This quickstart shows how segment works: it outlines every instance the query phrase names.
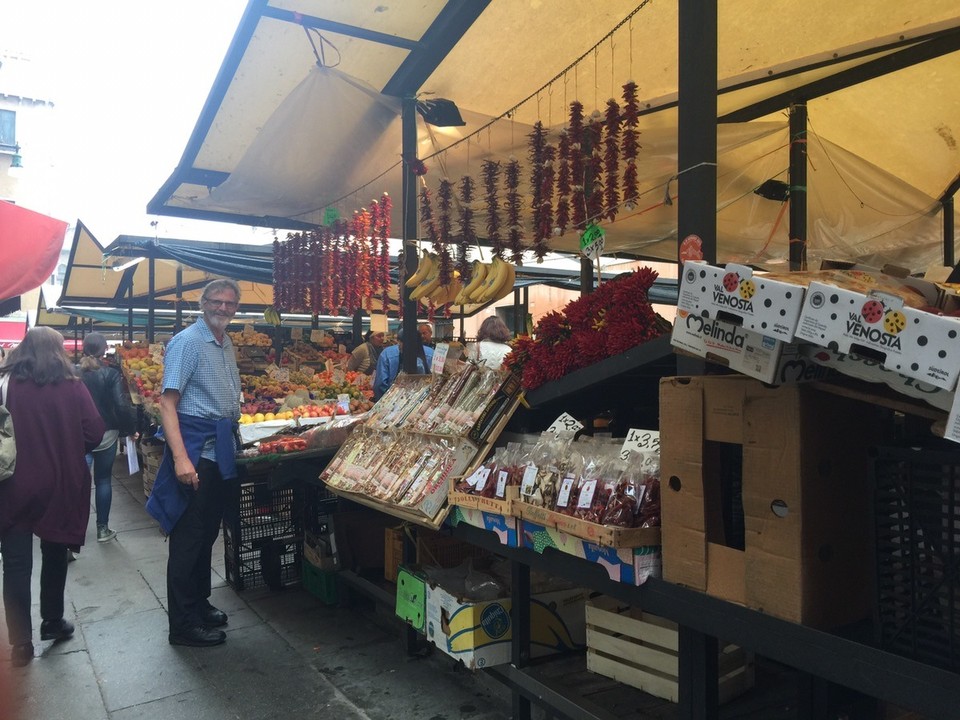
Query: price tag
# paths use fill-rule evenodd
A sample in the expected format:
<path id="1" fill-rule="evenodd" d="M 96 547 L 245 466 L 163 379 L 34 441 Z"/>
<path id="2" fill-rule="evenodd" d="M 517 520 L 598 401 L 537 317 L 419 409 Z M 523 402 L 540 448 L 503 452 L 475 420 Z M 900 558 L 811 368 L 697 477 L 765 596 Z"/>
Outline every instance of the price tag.
<path id="1" fill-rule="evenodd" d="M 582 485 L 577 505 L 577 509 L 590 509 L 597 486 L 597 479 L 586 480 Z"/>
<path id="2" fill-rule="evenodd" d="M 475 492 L 482 492 L 491 473 L 491 469 L 489 468 L 483 467 L 474 474 L 481 474 L 474 486 Z"/>
<path id="3" fill-rule="evenodd" d="M 164 347 L 162 343 L 154 343 L 149 345 L 149 352 L 152 358 L 155 362 L 162 363 L 162 360 L 164 352 Z"/>
<path id="4" fill-rule="evenodd" d="M 303 328 L 291 328 L 290 333 L 290 337 L 292 341 L 301 341 L 303 334 Z"/>
<path id="5" fill-rule="evenodd" d="M 342 393 L 337 395 L 337 406 L 338 410 L 343 410 L 344 414 L 350 414 L 350 398 L 349 394 Z"/>
<path id="6" fill-rule="evenodd" d="M 340 217 L 340 213 L 337 207 L 329 206 L 324 209 L 321 224 L 328 227 L 333 225 Z"/>
<path id="7" fill-rule="evenodd" d="M 589 223 L 580 237 L 580 251 L 584 256 L 593 260 L 599 259 L 603 252 L 605 244 L 605 231 L 598 225 L 594 223 Z"/>
<path id="8" fill-rule="evenodd" d="M 310 337 L 310 342 L 317 344 L 321 344 L 326 333 L 322 330 L 316 329 L 318 330 L 311 330 Z"/>
<path id="9" fill-rule="evenodd" d="M 564 411 L 550 426 L 546 431 L 558 436 L 563 432 L 576 433 L 583 429 L 584 425 L 569 414 Z"/>
<path id="10" fill-rule="evenodd" d="M 276 379 L 276 373 L 278 373 L 280 368 L 274 363 L 270 363 L 265 369 L 265 374 L 272 379 Z"/>
<path id="11" fill-rule="evenodd" d="M 449 349 L 449 344 L 445 343 L 438 343 L 434 350 L 432 359 L 431 372 L 434 374 L 442 374 Z"/>
<path id="12" fill-rule="evenodd" d="M 331 382 L 336 385 L 344 383 L 346 378 L 345 375 L 345 371 L 341 369 L 335 369 L 331 375 Z"/>
<path id="13" fill-rule="evenodd" d="M 528 496 L 533 495 L 536 487 L 536 479 L 538 472 L 537 466 L 532 464 L 528 464 L 525 469 L 522 477 L 521 486 L 521 494 Z"/>
<path id="14" fill-rule="evenodd" d="M 557 507 L 568 507 L 570 496 L 575 480 L 575 476 L 566 476 L 562 482 L 557 497 Z"/>
<path id="15" fill-rule="evenodd" d="M 505 497 L 507 482 L 510 474 L 506 471 L 500 470 L 498 472 L 497 483 L 495 493 L 496 497 L 502 499 Z"/>
<path id="16" fill-rule="evenodd" d="M 253 336 L 256 332 L 254 327 L 252 323 L 247 323 L 243 325 L 242 334 L 245 337 Z"/>
<path id="17" fill-rule="evenodd" d="M 490 469 L 482 466 L 473 472 L 466 480 L 467 485 L 475 489 L 482 480 L 485 485 L 486 477 L 490 474 Z"/>
<path id="18" fill-rule="evenodd" d="M 280 382 L 289 382 L 290 378 L 290 372 L 288 368 L 279 368 L 275 375 L 274 379 Z"/>
<path id="19" fill-rule="evenodd" d="M 620 454 L 621 459 L 627 460 L 631 451 L 650 451 L 660 453 L 660 435 L 659 431 L 636 429 L 631 428 L 628 432 L 621 449 Z"/>
<path id="20" fill-rule="evenodd" d="M 311 377 L 315 374 L 315 370 L 311 367 L 307 365 L 305 365 L 300 368 L 299 372 L 307 377 Z"/>

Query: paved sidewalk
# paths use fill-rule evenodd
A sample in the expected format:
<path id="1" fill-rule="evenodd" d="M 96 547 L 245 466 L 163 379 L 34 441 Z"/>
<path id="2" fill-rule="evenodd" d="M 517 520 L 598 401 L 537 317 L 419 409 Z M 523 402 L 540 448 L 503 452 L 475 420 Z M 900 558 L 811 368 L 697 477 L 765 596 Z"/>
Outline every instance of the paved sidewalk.
<path id="1" fill-rule="evenodd" d="M 404 653 L 397 635 L 365 613 L 327 606 L 297 587 L 277 593 L 259 589 L 237 593 L 224 582 L 222 543 L 215 550 L 213 604 L 230 614 L 225 645 L 201 649 L 169 646 L 167 636 L 165 568 L 167 548 L 155 522 L 144 510 L 141 476 L 126 477 L 126 458 L 120 457 L 115 472 L 111 527 L 119 533 L 116 541 L 96 543 L 94 516 L 80 558 L 69 566 L 66 594 L 66 616 L 78 626 L 74 639 L 60 643 L 39 642 L 39 541 L 35 541 L 34 590 L 35 660 L 24 669 L 10 668 L 5 624 L 0 623 L 0 662 L 11 675 L 15 701 L 22 704 L 21 720 L 80 718 L 84 720 L 265 720 L 277 718 L 386 719 L 421 718 L 425 720 L 501 720 L 509 717 L 509 696 L 437 653 L 425 658 L 410 658 Z M 0 718 L 8 718 L 0 697 Z"/>

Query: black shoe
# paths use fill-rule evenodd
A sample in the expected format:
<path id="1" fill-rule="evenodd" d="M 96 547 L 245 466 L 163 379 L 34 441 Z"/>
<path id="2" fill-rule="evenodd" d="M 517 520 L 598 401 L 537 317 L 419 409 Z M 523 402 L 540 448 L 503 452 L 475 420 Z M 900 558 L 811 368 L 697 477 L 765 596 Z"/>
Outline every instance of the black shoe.
<path id="1" fill-rule="evenodd" d="M 192 628 L 176 632 L 170 632 L 168 638 L 170 644 L 195 647 L 207 647 L 222 644 L 226 638 L 226 634 L 222 631 L 199 626 Z"/>
<path id="2" fill-rule="evenodd" d="M 215 628 L 227 625 L 228 621 L 228 617 L 226 613 L 212 606 L 211 606 L 202 612 L 201 618 L 203 626 L 207 628 Z"/>
<path id="3" fill-rule="evenodd" d="M 34 656 L 34 648 L 32 643 L 23 643 L 25 644 L 14 645 L 11 650 L 11 662 L 14 667 L 23 667 L 30 663 Z"/>
<path id="4" fill-rule="evenodd" d="M 62 618 L 54 621 L 42 621 L 40 631 L 42 640 L 62 640 L 70 638 L 74 633 L 74 625 Z"/>

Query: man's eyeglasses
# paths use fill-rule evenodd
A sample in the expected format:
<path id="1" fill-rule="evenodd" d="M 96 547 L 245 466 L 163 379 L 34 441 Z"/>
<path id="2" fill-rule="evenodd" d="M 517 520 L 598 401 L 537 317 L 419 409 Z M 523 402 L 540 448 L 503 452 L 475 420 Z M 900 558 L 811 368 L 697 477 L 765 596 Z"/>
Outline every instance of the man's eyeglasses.
<path id="1" fill-rule="evenodd" d="M 236 310 L 238 307 L 238 303 L 233 301 L 229 301 L 213 299 L 204 299 L 205 303 L 214 308 L 222 307 L 227 310 Z"/>

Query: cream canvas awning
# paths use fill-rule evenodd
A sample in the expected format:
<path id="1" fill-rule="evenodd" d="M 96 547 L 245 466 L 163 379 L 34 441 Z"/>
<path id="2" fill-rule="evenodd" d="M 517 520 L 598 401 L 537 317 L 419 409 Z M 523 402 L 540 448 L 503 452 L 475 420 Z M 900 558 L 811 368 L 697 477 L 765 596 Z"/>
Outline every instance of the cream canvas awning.
<path id="1" fill-rule="evenodd" d="M 294 229 L 320 223 L 331 207 L 346 216 L 386 190 L 394 196 L 394 234 L 400 234 L 400 126 L 398 96 L 445 97 L 457 103 L 468 125 L 442 128 L 418 124 L 418 154 L 429 168 L 424 180 L 433 189 L 440 177 L 478 176 L 481 159 L 526 158 L 526 134 L 537 119 L 556 132 L 566 123 L 569 102 L 579 98 L 588 113 L 603 106 L 629 79 L 638 83 L 641 102 L 641 203 L 606 226 L 608 249 L 654 258 L 675 259 L 678 204 L 660 203 L 676 175 L 677 73 L 677 4 L 618 0 L 603 2 L 448 2 L 441 0 L 385 5 L 364 0 L 251 0 L 179 164 L 148 206 L 150 212 Z M 957 181 L 960 158 L 956 135 L 960 122 L 960 6 L 949 0 L 926 0 L 897 4 L 810 2 L 772 6 L 760 0 L 718 4 L 718 259 L 776 265 L 787 256 L 788 239 L 778 204 L 752 194 L 767 178 L 785 179 L 789 143 L 784 110 L 792 101 L 806 101 L 809 114 L 809 252 L 812 257 L 877 257 L 919 269 L 941 257 L 940 199 Z M 577 237 L 571 232 L 552 241 L 557 250 L 575 250 Z"/>

